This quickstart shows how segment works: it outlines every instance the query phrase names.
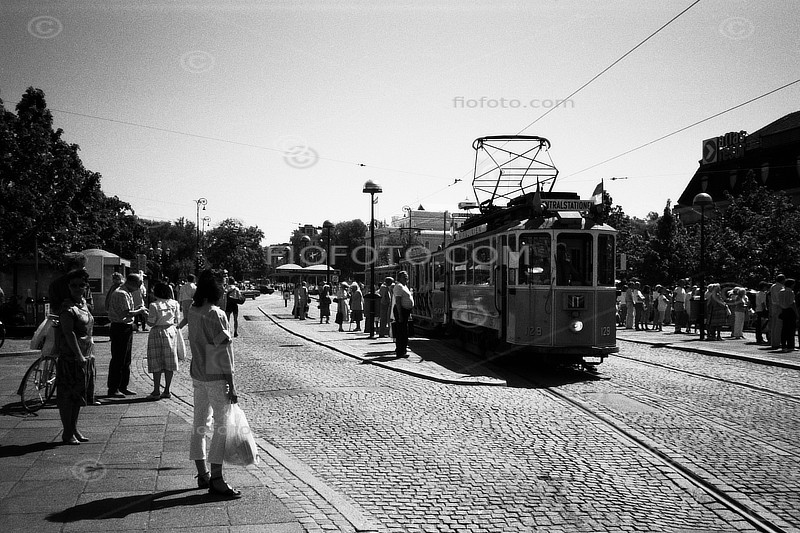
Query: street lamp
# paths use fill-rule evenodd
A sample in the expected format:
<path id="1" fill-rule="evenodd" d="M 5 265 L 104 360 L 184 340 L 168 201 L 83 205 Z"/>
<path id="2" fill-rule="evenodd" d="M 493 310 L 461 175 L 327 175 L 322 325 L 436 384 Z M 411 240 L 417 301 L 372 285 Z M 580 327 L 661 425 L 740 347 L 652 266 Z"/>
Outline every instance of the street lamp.
<path id="1" fill-rule="evenodd" d="M 202 233 L 204 236 L 205 228 L 206 227 L 210 227 L 212 219 L 210 216 L 206 216 L 202 218 Z"/>
<path id="2" fill-rule="evenodd" d="M 374 300 L 376 296 L 374 292 L 375 270 L 375 264 L 377 256 L 375 249 L 375 225 L 374 208 L 375 200 L 374 195 L 382 192 L 382 187 L 369 179 L 364 185 L 362 192 L 370 195 L 371 216 L 370 223 L 371 244 L 370 247 L 370 292 L 365 299 L 368 303 L 366 312 L 365 333 L 369 333 L 369 339 L 374 338 L 374 316 L 376 304 Z"/>
<path id="3" fill-rule="evenodd" d="M 207 199 L 203 197 L 195 200 L 197 209 L 196 212 L 196 268 L 198 275 L 202 264 L 203 264 L 202 254 L 200 250 L 200 220 L 199 213 L 201 204 L 204 210 L 206 211 Z"/>
<path id="4" fill-rule="evenodd" d="M 323 227 L 326 231 L 326 249 L 325 253 L 326 267 L 326 283 L 330 286 L 331 281 L 330 276 L 330 234 L 331 230 L 335 225 L 328 220 L 323 221 Z"/>
<path id="5" fill-rule="evenodd" d="M 698 327 L 701 341 L 705 339 L 705 228 L 705 217 L 704 213 L 706 206 L 713 206 L 713 199 L 708 193 L 698 193 L 693 200 L 693 205 L 700 207 L 701 211 L 700 249 L 700 285 L 699 287 L 700 297 L 698 313 Z"/>

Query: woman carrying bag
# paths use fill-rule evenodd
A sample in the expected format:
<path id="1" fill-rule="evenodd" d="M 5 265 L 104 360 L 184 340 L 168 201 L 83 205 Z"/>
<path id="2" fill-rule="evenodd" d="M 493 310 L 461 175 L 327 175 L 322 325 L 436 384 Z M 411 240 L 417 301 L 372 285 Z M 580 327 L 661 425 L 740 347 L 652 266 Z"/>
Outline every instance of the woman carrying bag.
<path id="1" fill-rule="evenodd" d="M 188 316 L 181 324 L 189 323 L 189 339 L 192 355 L 190 370 L 194 391 L 194 426 L 190 442 L 190 459 L 195 461 L 199 488 L 207 488 L 210 494 L 231 498 L 240 498 L 242 494 L 224 482 L 222 467 L 226 451 L 226 428 L 232 405 L 238 402 L 234 381 L 234 357 L 228 320 L 225 314 L 218 304 L 223 294 L 222 285 L 211 270 L 206 270 L 200 275 Z M 210 447 L 207 447 L 206 435 L 211 435 Z M 206 460 L 211 464 L 209 472 Z"/>

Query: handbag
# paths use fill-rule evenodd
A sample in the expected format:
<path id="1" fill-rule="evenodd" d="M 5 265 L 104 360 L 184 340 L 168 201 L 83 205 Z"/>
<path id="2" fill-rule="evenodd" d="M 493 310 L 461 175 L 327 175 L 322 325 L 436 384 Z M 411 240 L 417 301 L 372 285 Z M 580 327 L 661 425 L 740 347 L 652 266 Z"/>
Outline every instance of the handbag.
<path id="1" fill-rule="evenodd" d="M 228 419 L 225 428 L 225 436 L 226 440 L 225 445 L 224 463 L 239 466 L 247 466 L 257 464 L 260 460 L 256 443 L 251 430 L 244 413 L 237 403 L 231 404 Z"/>
<path id="2" fill-rule="evenodd" d="M 183 336 L 181 329 L 176 328 L 177 334 L 176 333 L 177 356 L 179 361 L 184 361 L 186 356 L 186 351 L 185 344 Z"/>

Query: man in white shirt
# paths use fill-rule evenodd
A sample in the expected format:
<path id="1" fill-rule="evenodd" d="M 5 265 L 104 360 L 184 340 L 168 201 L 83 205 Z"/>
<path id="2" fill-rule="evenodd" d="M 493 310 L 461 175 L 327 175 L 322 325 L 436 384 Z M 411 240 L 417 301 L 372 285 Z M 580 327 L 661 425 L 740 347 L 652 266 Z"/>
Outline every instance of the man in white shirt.
<path id="1" fill-rule="evenodd" d="M 786 279 L 785 275 L 779 274 L 776 278 L 776 282 L 770 287 L 769 296 L 770 294 L 769 313 L 769 326 L 770 342 L 771 348 L 781 348 L 781 343 L 782 320 L 778 317 L 781 312 L 781 307 L 779 303 L 780 293 L 784 288 L 784 283 Z"/>
<path id="2" fill-rule="evenodd" d="M 192 303 L 193 297 L 196 290 L 195 276 L 192 274 L 187 275 L 187 282 L 181 285 L 178 299 L 183 317 L 187 317 L 189 309 Z"/>
<path id="3" fill-rule="evenodd" d="M 408 343 L 408 325 L 414 303 L 413 296 L 410 290 L 407 286 L 408 280 L 408 273 L 402 270 L 398 275 L 398 279 L 393 288 L 393 305 L 396 352 L 397 358 L 404 358 L 408 357 L 407 351 Z"/>

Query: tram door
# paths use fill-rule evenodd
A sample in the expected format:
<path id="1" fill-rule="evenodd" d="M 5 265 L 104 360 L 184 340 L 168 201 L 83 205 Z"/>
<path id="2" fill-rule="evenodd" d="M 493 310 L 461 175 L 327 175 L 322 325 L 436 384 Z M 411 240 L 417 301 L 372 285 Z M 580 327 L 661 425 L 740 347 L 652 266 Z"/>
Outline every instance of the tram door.
<path id="1" fill-rule="evenodd" d="M 506 341 L 512 344 L 529 345 L 551 345 L 553 337 L 553 292 L 551 288 L 552 258 L 552 235 L 548 232 L 525 232 L 515 235 L 508 235 L 508 245 L 504 251 L 507 268 L 507 291 L 505 313 L 506 330 L 505 335 Z"/>

